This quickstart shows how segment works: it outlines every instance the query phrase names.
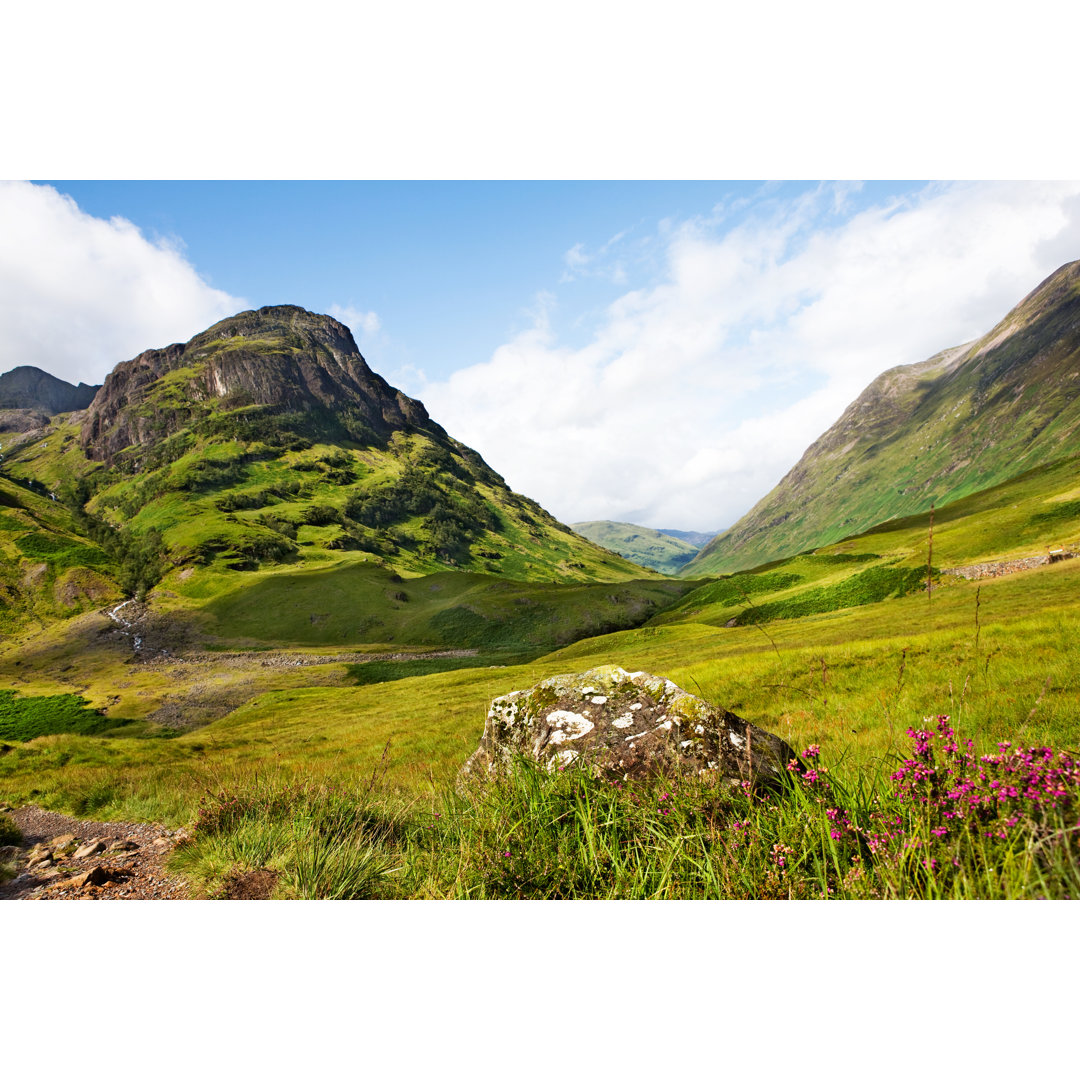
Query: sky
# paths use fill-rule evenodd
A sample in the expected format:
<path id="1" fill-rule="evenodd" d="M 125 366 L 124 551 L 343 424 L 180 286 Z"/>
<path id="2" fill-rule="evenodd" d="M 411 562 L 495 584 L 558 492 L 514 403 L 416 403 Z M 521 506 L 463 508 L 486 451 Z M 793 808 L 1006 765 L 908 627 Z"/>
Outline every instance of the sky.
<path id="1" fill-rule="evenodd" d="M 1080 183 L 1074 182 L 363 182 L 66 182 L 0 181 L 0 370 L 29 363 L 70 381 L 100 382 L 116 363 L 149 348 L 186 340 L 220 318 L 248 308 L 290 302 L 347 323 L 371 367 L 424 405 L 450 434 L 476 449 L 512 485 L 567 522 L 610 518 L 661 528 L 720 530 L 731 524 L 771 489 L 868 383 L 891 366 L 913 363 L 985 333 L 1050 272 L 1080 255 Z"/>

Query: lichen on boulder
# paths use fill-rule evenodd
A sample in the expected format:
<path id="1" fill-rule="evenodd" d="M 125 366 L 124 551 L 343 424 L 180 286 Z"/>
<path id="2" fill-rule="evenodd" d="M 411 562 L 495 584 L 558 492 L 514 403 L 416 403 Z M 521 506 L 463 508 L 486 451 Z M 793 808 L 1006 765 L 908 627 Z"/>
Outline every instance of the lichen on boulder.
<path id="1" fill-rule="evenodd" d="M 530 689 L 513 692 L 492 700 L 480 745 L 462 768 L 458 780 L 467 782 L 507 771 L 518 757 L 528 758 L 553 771 L 571 765 L 590 768 L 595 774 L 626 780 L 673 773 L 713 776 L 732 785 L 747 781 L 756 786 L 778 784 L 786 766 L 797 755 L 784 741 L 724 709 L 687 692 L 669 680 L 643 672 L 630 673 L 617 666 L 603 666 L 578 674 L 551 677 Z"/>

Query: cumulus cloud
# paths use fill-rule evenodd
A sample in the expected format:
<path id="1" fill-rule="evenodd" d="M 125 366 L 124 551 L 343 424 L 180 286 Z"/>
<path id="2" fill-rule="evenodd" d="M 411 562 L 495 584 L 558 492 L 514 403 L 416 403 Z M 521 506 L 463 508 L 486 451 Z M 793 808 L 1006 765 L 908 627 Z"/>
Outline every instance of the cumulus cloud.
<path id="1" fill-rule="evenodd" d="M 1059 264 L 1080 256 L 1080 183 L 961 183 L 933 185 L 854 211 L 856 185 L 825 185 L 792 199 L 768 189 L 751 203 L 720 205 L 707 217 L 662 225 L 657 236 L 666 246 L 666 265 L 659 281 L 624 294 L 606 310 L 590 342 L 572 349 L 558 342 L 542 309 L 531 326 L 498 348 L 490 359 L 423 387 L 422 396 L 433 416 L 456 436 L 477 449 L 515 488 L 537 499 L 564 521 L 635 516 L 640 524 L 698 529 L 727 527 L 765 494 L 870 381 L 891 366 L 916 362 L 983 334 Z M 580 246 L 568 252 L 563 272 L 581 273 L 589 258 Z"/>
<path id="2" fill-rule="evenodd" d="M 84 213 L 72 199 L 49 186 L 4 180 L 0 190 L 0 372 L 21 365 L 36 366 L 68 381 L 100 382 L 115 364 L 148 349 L 187 339 L 218 320 L 245 308 L 247 302 L 210 286 L 188 262 L 173 241 L 148 239 L 133 223 L 117 216 L 107 221 Z"/>

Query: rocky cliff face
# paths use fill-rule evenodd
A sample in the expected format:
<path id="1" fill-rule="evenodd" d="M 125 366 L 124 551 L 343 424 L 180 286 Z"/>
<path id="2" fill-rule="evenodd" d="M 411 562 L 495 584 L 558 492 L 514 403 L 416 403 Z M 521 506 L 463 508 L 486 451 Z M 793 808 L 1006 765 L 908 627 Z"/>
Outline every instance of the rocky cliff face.
<path id="1" fill-rule="evenodd" d="M 20 366 L 0 375 L 0 410 L 31 410 L 49 416 L 87 408 L 100 388 L 81 383 L 75 386 L 33 366 Z"/>
<path id="2" fill-rule="evenodd" d="M 256 405 L 284 412 L 316 413 L 323 411 L 351 417 L 355 428 L 377 441 L 397 430 L 423 430 L 445 438 L 445 432 L 430 419 L 423 405 L 391 387 L 368 367 L 347 327 L 328 316 L 314 314 L 296 306 L 279 306 L 244 312 L 216 324 L 187 342 L 144 352 L 132 360 L 118 364 L 91 403 L 81 436 L 82 448 L 91 458 L 110 460 L 127 447 L 154 444 L 212 412 Z"/>
<path id="3" fill-rule="evenodd" d="M 924 362 L 893 369 L 879 376 L 808 450 L 781 483 L 730 529 L 713 540 L 681 572 L 686 576 L 733 572 L 834 542 L 895 517 L 922 512 L 1002 482 L 1026 470 L 1080 450 L 1080 261 L 1062 266 L 1019 303 L 997 326 L 976 342 L 945 351 Z"/>

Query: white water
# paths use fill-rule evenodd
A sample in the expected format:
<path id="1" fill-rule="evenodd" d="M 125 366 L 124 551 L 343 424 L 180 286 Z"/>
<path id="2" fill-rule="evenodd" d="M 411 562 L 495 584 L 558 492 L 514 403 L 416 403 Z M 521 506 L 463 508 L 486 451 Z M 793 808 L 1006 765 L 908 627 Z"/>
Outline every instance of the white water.
<path id="1" fill-rule="evenodd" d="M 137 602 L 130 598 L 105 613 L 120 629 L 123 634 L 132 638 L 133 647 L 136 652 L 142 651 L 142 638 L 134 634 L 134 627 L 139 620 L 137 619 L 133 622 L 128 621 L 120 612 L 129 605 Z"/>

